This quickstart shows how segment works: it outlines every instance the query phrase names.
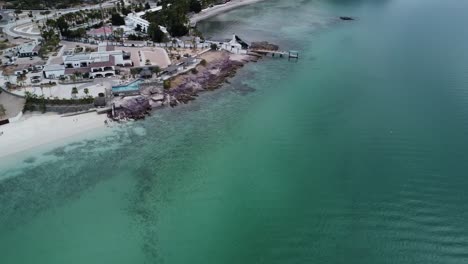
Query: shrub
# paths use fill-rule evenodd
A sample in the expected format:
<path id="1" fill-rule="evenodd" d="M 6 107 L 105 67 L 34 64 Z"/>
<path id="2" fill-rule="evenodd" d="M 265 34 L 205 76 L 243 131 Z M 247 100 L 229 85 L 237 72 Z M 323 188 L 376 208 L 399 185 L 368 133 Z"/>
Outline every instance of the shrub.
<path id="1" fill-rule="evenodd" d="M 217 50 L 218 49 L 218 45 L 214 43 L 213 42 L 210 46 L 211 50 Z"/>
<path id="2" fill-rule="evenodd" d="M 206 66 L 207 65 L 207 61 L 204 59 L 202 59 L 200 63 L 202 66 Z"/>
<path id="3" fill-rule="evenodd" d="M 160 68 L 157 66 L 152 67 L 150 68 L 153 73 L 158 74 L 160 72 Z"/>
<path id="4" fill-rule="evenodd" d="M 169 80 L 165 80 L 163 83 L 163 87 L 166 91 L 167 90 L 171 88 L 171 81 Z"/>
<path id="5" fill-rule="evenodd" d="M 199 71 L 195 68 L 194 67 L 191 71 L 192 74 L 197 74 L 198 72 Z"/>

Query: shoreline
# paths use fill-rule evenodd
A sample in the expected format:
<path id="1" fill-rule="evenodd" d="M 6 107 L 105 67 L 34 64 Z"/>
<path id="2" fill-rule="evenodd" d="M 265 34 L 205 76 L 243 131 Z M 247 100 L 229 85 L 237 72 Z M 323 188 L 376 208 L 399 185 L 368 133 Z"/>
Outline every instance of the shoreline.
<path id="1" fill-rule="evenodd" d="M 200 93 L 212 91 L 218 89 L 224 84 L 229 82 L 229 78 L 234 77 L 239 69 L 251 62 L 255 62 L 259 59 L 250 55 L 244 55 L 232 54 L 226 51 L 210 51 L 200 56 L 200 58 L 206 62 L 206 65 L 199 64 L 195 69 L 195 73 L 189 72 L 176 76 L 171 81 L 171 83 L 175 84 L 174 87 L 167 91 L 168 98 L 167 105 L 174 107 L 181 103 L 185 104 L 195 99 Z"/>
<path id="2" fill-rule="evenodd" d="M 0 137 L 0 158 L 5 158 L 23 152 L 37 148 L 41 146 L 50 144 L 75 137 L 80 139 L 80 135 L 93 130 L 106 127 L 103 121 L 107 119 L 106 115 L 99 115 L 94 112 L 75 116 L 63 117 L 56 113 L 46 113 L 44 114 L 36 112 L 25 114 L 19 121 L 1 126 L 0 131 L 4 133 Z"/>
<path id="3" fill-rule="evenodd" d="M 231 0 L 231 1 L 225 4 L 217 5 L 203 10 L 199 13 L 194 15 L 190 18 L 190 23 L 194 24 L 206 19 L 216 16 L 229 11 L 246 5 L 253 4 L 258 2 L 265 1 L 266 0 Z"/>
<path id="4" fill-rule="evenodd" d="M 4 159 L 31 150 L 37 149 L 42 146 L 49 145 L 76 137 L 76 140 L 81 140 L 81 135 L 94 130 L 100 130 L 107 127 L 104 121 L 109 119 L 106 114 L 100 115 L 94 112 L 65 117 L 55 112 L 51 112 L 43 114 L 38 112 L 27 112 L 21 119 L 16 122 L 0 126 L 0 158 Z M 171 78 L 175 86 L 167 91 L 167 99 L 163 105 L 173 107 L 179 104 L 185 104 L 197 97 L 201 92 L 214 90 L 220 87 L 236 74 L 237 70 L 250 62 L 256 62 L 258 57 L 247 55 L 240 55 L 232 54 L 226 51 L 211 51 L 199 57 L 206 61 L 206 65 L 198 65 L 196 74 L 189 72 Z M 190 20 L 200 21 L 220 14 L 242 6 L 259 2 L 265 0 L 239 0 L 236 1 L 206 9 L 191 18 Z M 154 112 L 159 106 L 152 104 Z"/>
<path id="5" fill-rule="evenodd" d="M 102 131 L 110 126 L 105 124 L 105 120 L 110 120 L 106 114 L 98 114 L 94 112 L 87 113 L 70 116 L 64 116 L 54 112 L 43 113 L 37 112 L 26 112 L 18 121 L 0 126 L 0 159 L 6 159 L 10 156 L 15 156 L 21 153 L 25 153 L 45 145 L 53 145 L 58 142 L 62 142 L 66 140 L 75 141 L 82 140 L 82 135 L 92 131 Z M 238 55 L 232 54 L 226 51 L 210 51 L 200 56 L 200 58 L 206 61 L 206 65 L 198 65 L 196 74 L 189 72 L 176 76 L 171 79 L 174 85 L 172 88 L 165 92 L 167 96 L 163 107 L 174 107 L 180 104 L 185 104 L 196 99 L 200 92 L 212 91 L 220 87 L 236 74 L 236 71 L 248 63 L 258 59 L 249 55 Z M 155 105 L 152 103 L 153 108 L 151 112 L 156 111 L 162 105 Z M 149 96 L 139 95 L 151 100 Z"/>

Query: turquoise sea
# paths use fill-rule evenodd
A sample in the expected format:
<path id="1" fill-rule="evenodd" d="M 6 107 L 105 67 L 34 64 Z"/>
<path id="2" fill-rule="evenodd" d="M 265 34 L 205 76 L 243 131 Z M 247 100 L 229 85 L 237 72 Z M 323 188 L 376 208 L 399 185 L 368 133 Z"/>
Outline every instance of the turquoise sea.
<path id="1" fill-rule="evenodd" d="M 266 40 L 300 52 L 299 62 L 271 57 L 246 66 L 222 89 L 201 95 L 195 102 L 172 109 L 158 110 L 147 120 L 122 126 L 106 136 L 97 136 L 51 149 L 44 148 L 20 155 L 0 167 L 0 246 L 0 264 L 39 263 L 49 264 L 156 263 L 257 263 L 400 263 L 468 263 L 468 37 L 466 33 L 468 1 L 459 0 L 267 0 L 213 18 L 199 24 L 206 37 L 223 38 L 236 33 L 248 41 Z M 336 18 L 343 15 L 356 17 L 357 21 L 343 22 Z"/>

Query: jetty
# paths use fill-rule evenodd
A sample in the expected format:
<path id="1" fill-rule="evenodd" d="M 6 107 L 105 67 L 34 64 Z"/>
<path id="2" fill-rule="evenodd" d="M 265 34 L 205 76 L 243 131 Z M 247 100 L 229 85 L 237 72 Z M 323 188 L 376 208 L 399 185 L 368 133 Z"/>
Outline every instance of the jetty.
<path id="1" fill-rule="evenodd" d="M 289 51 L 274 50 L 260 49 L 249 49 L 249 53 L 250 52 L 267 56 L 277 57 L 284 58 L 282 57 L 286 57 L 289 59 L 299 59 L 299 53 L 300 52 L 291 50 Z"/>

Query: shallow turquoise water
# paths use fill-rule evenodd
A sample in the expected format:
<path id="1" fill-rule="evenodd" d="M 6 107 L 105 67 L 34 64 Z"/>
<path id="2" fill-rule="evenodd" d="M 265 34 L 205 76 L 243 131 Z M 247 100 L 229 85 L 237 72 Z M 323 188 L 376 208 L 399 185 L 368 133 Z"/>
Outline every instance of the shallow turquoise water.
<path id="1" fill-rule="evenodd" d="M 301 58 L 297 63 L 274 58 L 246 66 L 228 85 L 217 91 L 205 94 L 189 105 L 158 111 L 149 119 L 116 129 L 112 135 L 57 148 L 45 154 L 24 155 L 11 168 L 1 167 L 4 175 L 15 175 L 0 183 L 0 263 L 342 263 L 468 263 L 467 186 L 468 150 L 468 54 L 466 50 L 468 37 L 465 33 L 467 2 L 458 0 L 304 1 L 274 0 L 239 9 L 212 19 L 199 26 L 208 36 L 223 37 L 236 33 L 249 40 L 268 40 L 278 43 L 285 49 L 299 49 Z M 335 19 L 342 14 L 356 16 L 359 20 L 345 24 Z"/>

